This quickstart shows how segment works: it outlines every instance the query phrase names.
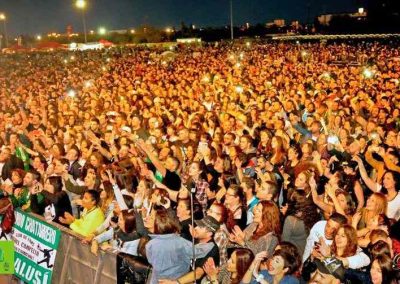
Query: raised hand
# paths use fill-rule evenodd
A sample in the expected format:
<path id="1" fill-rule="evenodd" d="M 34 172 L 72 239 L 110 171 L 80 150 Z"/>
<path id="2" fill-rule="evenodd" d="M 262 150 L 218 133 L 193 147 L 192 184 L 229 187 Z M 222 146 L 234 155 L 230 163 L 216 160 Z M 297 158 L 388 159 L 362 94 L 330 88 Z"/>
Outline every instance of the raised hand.
<path id="1" fill-rule="evenodd" d="M 212 257 L 208 258 L 206 262 L 203 266 L 203 268 L 205 272 L 209 277 L 212 280 L 216 280 L 218 276 L 219 270 L 219 268 L 215 266 L 215 262 L 214 261 Z"/>

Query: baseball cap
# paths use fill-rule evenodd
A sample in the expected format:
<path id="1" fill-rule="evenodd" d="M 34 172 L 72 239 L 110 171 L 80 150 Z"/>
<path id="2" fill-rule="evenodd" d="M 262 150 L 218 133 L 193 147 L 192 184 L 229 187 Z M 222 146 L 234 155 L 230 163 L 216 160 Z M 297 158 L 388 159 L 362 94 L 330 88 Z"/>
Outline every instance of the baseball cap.
<path id="1" fill-rule="evenodd" d="M 345 269 L 342 262 L 338 259 L 334 258 L 327 258 L 323 260 L 315 260 L 315 265 L 316 263 L 317 268 L 320 272 L 325 274 L 329 274 L 333 276 L 341 281 L 345 281 Z"/>
<path id="2" fill-rule="evenodd" d="M 210 216 L 207 216 L 200 220 L 195 220 L 196 225 L 201 227 L 205 227 L 210 231 L 214 233 L 219 229 L 220 225 L 217 220 Z"/>

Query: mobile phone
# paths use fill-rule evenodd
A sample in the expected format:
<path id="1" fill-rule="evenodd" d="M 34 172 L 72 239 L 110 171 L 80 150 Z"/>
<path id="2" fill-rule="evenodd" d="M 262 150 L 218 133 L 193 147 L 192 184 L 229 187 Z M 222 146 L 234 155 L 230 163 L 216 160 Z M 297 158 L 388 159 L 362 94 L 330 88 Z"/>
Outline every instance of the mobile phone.
<path id="1" fill-rule="evenodd" d="M 335 135 L 330 135 L 332 136 L 328 136 L 327 142 L 330 144 L 339 144 L 339 138 Z"/>
<path id="2" fill-rule="evenodd" d="M 208 149 L 208 143 L 206 142 L 201 142 L 200 140 L 198 147 L 198 151 L 201 151 L 199 152 L 204 151 L 207 147 Z"/>
<path id="3" fill-rule="evenodd" d="M 373 140 L 374 140 L 379 138 L 379 134 L 375 132 L 373 132 L 373 134 L 372 132 L 370 136 L 372 141 Z"/>

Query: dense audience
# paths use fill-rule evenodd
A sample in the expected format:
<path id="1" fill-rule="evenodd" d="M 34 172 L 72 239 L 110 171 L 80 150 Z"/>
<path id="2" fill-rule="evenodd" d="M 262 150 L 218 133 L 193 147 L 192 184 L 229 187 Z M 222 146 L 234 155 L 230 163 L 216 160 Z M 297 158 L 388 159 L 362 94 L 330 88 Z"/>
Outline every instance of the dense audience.
<path id="1" fill-rule="evenodd" d="M 281 43 L 222 45 L 198 47 L 179 47 L 175 50 L 115 48 L 110 50 L 67 53 L 19 54 L 0 57 L 0 143 L 1 197 L 11 201 L 14 208 L 42 215 L 49 222 L 56 222 L 78 233 L 96 256 L 99 249 L 114 251 L 127 258 L 133 257 L 151 266 L 150 283 L 396 283 L 400 248 L 400 88 L 400 50 L 397 43 L 360 42 L 356 43 L 319 43 L 301 44 Z"/>

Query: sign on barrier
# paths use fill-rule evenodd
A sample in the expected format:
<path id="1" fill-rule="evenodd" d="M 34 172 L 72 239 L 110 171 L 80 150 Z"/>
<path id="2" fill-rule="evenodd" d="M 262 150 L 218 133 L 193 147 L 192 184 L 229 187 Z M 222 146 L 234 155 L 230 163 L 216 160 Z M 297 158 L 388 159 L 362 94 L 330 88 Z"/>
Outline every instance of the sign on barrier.
<path id="1" fill-rule="evenodd" d="M 15 223 L 11 232 L 6 238 L 14 242 L 15 256 L 15 262 L 14 266 L 15 270 L 15 275 L 20 279 L 27 283 L 44 284 L 50 284 L 52 279 L 52 274 L 57 251 L 60 240 L 61 234 L 59 229 L 31 215 L 19 210 L 15 210 Z"/>

